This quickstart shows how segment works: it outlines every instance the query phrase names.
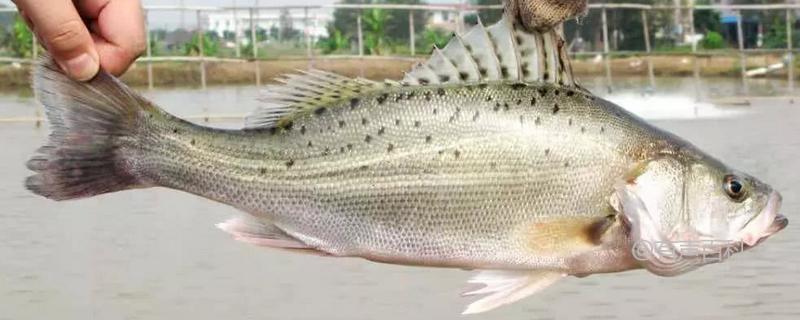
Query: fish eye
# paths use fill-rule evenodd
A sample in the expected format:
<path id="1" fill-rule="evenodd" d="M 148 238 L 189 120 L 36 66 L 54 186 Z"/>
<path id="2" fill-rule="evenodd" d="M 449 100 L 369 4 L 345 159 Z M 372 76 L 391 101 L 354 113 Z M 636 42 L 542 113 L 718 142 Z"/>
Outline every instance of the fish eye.
<path id="1" fill-rule="evenodd" d="M 727 175 L 724 180 L 724 189 L 726 193 L 731 199 L 736 200 L 742 200 L 745 194 L 745 190 L 744 186 L 742 182 L 739 178 L 734 175 Z"/>

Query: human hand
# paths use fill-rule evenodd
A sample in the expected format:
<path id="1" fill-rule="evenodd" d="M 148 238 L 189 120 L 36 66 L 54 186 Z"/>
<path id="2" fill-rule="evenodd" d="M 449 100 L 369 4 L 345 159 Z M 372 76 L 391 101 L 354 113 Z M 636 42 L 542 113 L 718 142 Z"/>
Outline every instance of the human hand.
<path id="1" fill-rule="evenodd" d="M 115 75 L 121 75 L 145 49 L 146 43 L 142 8 L 139 0 L 12 0 L 17 6 L 20 13 L 34 33 L 57 63 L 74 79 L 85 81 L 95 76 L 100 68 Z"/>

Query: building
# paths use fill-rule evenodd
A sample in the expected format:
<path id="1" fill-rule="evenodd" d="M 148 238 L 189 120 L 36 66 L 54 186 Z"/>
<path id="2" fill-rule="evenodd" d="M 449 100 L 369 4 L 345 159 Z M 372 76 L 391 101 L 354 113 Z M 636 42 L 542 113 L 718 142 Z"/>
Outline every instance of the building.
<path id="1" fill-rule="evenodd" d="M 261 9 L 253 13 L 252 19 L 255 23 L 257 29 L 271 30 L 276 29 L 280 29 L 282 25 L 288 23 L 292 28 L 308 35 L 315 41 L 328 36 L 326 25 L 334 19 L 330 13 L 317 10 L 313 11 L 308 11 L 308 15 L 304 10 L 290 10 L 286 11 Z M 251 26 L 251 15 L 249 10 L 245 9 L 239 10 L 230 10 L 219 12 L 211 12 L 205 15 L 203 22 L 205 29 L 217 33 L 221 38 L 226 33 L 231 32 L 238 33 L 243 44 L 249 43 L 250 39 L 249 34 Z"/>

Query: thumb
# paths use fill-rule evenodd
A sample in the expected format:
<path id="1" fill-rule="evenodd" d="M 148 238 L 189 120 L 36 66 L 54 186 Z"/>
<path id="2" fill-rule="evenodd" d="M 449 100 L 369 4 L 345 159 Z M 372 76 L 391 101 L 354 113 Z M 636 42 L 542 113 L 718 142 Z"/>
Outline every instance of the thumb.
<path id="1" fill-rule="evenodd" d="M 85 81 L 90 79 L 96 75 L 99 69 L 99 56 L 95 48 L 93 40 L 86 26 L 77 11 L 71 0 L 31 1 L 20 1 L 16 2 L 30 19 L 33 25 L 33 29 L 53 58 L 68 75 L 77 80 Z"/>

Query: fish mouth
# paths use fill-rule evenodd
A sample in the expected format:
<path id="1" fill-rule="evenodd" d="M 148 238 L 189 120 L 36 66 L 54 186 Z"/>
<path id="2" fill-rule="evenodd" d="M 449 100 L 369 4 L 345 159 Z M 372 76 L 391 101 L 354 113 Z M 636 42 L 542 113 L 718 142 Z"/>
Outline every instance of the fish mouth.
<path id="1" fill-rule="evenodd" d="M 758 215 L 743 228 L 739 233 L 739 237 L 747 249 L 755 246 L 762 242 L 771 236 L 784 229 L 788 224 L 788 218 L 778 212 L 782 202 L 782 196 L 777 192 L 773 190 L 768 199 L 767 204 Z"/>

